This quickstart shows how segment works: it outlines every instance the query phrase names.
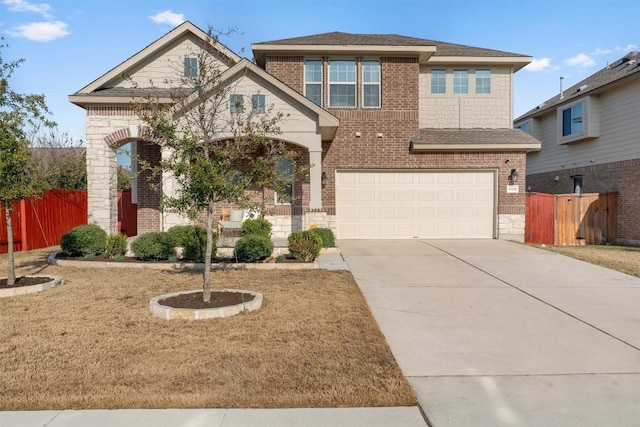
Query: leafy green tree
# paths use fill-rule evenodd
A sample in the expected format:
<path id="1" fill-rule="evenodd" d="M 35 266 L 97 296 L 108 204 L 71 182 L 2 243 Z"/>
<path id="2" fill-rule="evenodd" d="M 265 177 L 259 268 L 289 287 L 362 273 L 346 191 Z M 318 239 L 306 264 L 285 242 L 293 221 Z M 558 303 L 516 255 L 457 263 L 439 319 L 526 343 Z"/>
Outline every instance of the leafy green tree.
<path id="1" fill-rule="evenodd" d="M 210 302 L 211 258 L 213 246 L 214 209 L 217 203 L 222 202 L 255 208 L 257 204 L 252 202 L 250 191 L 257 194 L 265 187 L 281 192 L 292 177 L 280 174 L 276 167 L 279 160 L 287 157 L 295 166 L 295 154 L 276 138 L 280 133 L 279 123 L 284 119 L 284 115 L 265 106 L 264 114 L 254 112 L 250 98 L 235 98 L 235 105 L 230 106 L 230 95 L 235 88 L 221 80 L 225 70 L 216 59 L 220 55 L 214 48 L 217 38 L 210 28 L 207 40 L 194 52 L 189 52 L 188 57 L 197 59 L 197 72 L 185 78 L 183 69 L 176 70 L 176 80 L 164 82 L 164 87 L 173 87 L 170 104 L 163 103 L 160 96 L 162 91 L 135 100 L 133 106 L 139 117 L 148 127 L 148 136 L 159 140 L 166 153 L 160 165 L 161 172 L 168 172 L 174 177 L 178 185 L 177 193 L 172 197 L 163 196 L 163 206 L 176 209 L 194 219 L 201 213 L 205 212 L 207 239 L 203 285 L 204 302 Z"/>
<path id="2" fill-rule="evenodd" d="M 22 59 L 6 62 L 2 56 L 2 49 L 7 46 L 0 43 L 0 207 L 5 208 L 8 244 L 8 274 L 7 281 L 9 286 L 13 286 L 15 282 L 13 227 L 11 216 L 14 202 L 40 193 L 44 189 L 34 177 L 35 167 L 29 147 L 29 143 L 25 129 L 30 128 L 36 128 L 41 125 L 50 127 L 55 125 L 46 118 L 50 112 L 45 102 L 44 95 L 18 93 L 10 87 L 9 80 L 14 72 L 24 60 Z"/>
<path id="3" fill-rule="evenodd" d="M 48 129 L 48 131 L 38 134 L 31 139 L 31 149 L 32 155 L 38 166 L 37 170 L 40 175 L 40 179 L 50 188 L 60 188 L 70 190 L 87 190 L 87 176 L 85 155 L 86 151 L 82 140 L 76 141 L 66 133 L 61 133 L 56 129 Z"/>

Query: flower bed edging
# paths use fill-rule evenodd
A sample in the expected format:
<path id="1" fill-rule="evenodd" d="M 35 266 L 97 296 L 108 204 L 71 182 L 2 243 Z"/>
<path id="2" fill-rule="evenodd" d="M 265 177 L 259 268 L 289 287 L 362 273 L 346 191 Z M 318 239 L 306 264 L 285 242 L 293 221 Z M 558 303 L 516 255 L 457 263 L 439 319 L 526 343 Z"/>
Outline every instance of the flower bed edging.
<path id="1" fill-rule="evenodd" d="M 198 320 L 228 317 L 239 314 L 257 310 L 261 307 L 263 299 L 262 293 L 244 290 L 234 289 L 225 289 L 224 292 L 236 292 L 254 295 L 254 299 L 248 302 L 225 307 L 201 309 L 195 309 L 175 308 L 162 305 L 158 302 L 164 299 L 183 294 L 201 292 L 201 288 L 196 290 L 182 291 L 165 294 L 151 299 L 149 303 L 149 310 L 152 315 L 167 320 L 173 320 L 177 319 L 188 320 Z"/>
<path id="2" fill-rule="evenodd" d="M 64 282 L 63 278 L 59 276 L 39 275 L 27 275 L 23 277 L 47 277 L 51 279 L 49 282 L 47 282 L 35 285 L 25 286 L 20 287 L 4 288 L 0 289 L 0 298 L 11 297 L 21 295 L 41 292 L 56 287 Z"/>

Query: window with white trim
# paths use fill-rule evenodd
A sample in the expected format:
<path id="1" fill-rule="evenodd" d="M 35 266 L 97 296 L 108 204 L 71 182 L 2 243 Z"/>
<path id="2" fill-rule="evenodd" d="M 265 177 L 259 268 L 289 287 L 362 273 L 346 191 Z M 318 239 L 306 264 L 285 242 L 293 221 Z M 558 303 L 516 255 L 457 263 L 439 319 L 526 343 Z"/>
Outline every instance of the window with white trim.
<path id="1" fill-rule="evenodd" d="M 583 103 L 579 103 L 563 110 L 562 111 L 562 137 L 566 136 L 578 134 L 583 131 Z"/>
<path id="2" fill-rule="evenodd" d="M 319 106 L 322 106 L 322 60 L 318 59 L 305 60 L 305 97 L 306 97 Z"/>
<path id="3" fill-rule="evenodd" d="M 265 114 L 266 110 L 266 101 L 265 103 L 266 98 L 264 94 L 253 94 L 251 95 L 252 101 L 252 113 L 255 114 Z"/>
<path id="4" fill-rule="evenodd" d="M 491 75 L 490 70 L 476 70 L 475 74 L 476 86 L 476 94 L 490 94 L 490 86 Z"/>
<path id="5" fill-rule="evenodd" d="M 230 112 L 233 113 L 242 113 L 244 110 L 244 98 L 242 94 L 230 94 Z"/>
<path id="6" fill-rule="evenodd" d="M 356 107 L 356 60 L 329 60 L 329 107 Z"/>
<path id="7" fill-rule="evenodd" d="M 291 204 L 293 200 L 293 165 L 290 159 L 283 157 L 277 161 L 276 167 L 279 175 L 283 177 L 289 181 L 286 185 L 283 191 L 275 193 L 275 204 L 283 205 L 284 204 Z"/>
<path id="8" fill-rule="evenodd" d="M 198 62 L 197 58 L 192 58 L 186 57 L 188 58 L 184 58 L 184 77 L 196 77 L 198 74 Z"/>
<path id="9" fill-rule="evenodd" d="M 381 79 L 380 64 L 380 60 L 363 60 L 362 67 L 363 95 L 363 107 L 368 108 L 373 108 L 380 107 L 380 86 Z"/>
<path id="10" fill-rule="evenodd" d="M 431 69 L 431 94 L 446 94 L 446 70 L 440 69 Z"/>
<path id="11" fill-rule="evenodd" d="M 522 125 L 517 126 L 517 128 L 528 134 L 531 134 L 531 121 L 527 121 L 521 124 Z"/>
<path id="12" fill-rule="evenodd" d="M 453 94 L 468 94 L 468 70 L 453 70 Z"/>

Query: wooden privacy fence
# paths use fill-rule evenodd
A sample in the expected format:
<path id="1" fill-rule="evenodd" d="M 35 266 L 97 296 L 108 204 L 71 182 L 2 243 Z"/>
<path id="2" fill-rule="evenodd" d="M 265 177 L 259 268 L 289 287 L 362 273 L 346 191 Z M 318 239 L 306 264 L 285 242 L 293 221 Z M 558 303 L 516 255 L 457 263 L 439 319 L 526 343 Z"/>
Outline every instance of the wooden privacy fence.
<path id="1" fill-rule="evenodd" d="M 55 189 L 45 193 L 43 197 L 23 200 L 14 204 L 12 212 L 12 219 L 14 243 L 15 252 L 42 248 L 59 245 L 61 235 L 76 226 L 87 223 L 87 193 L 83 191 L 75 191 Z M 5 210 L 0 208 L 0 253 L 7 253 L 8 247 Z"/>
<path id="2" fill-rule="evenodd" d="M 558 195 L 539 193 L 527 193 L 526 199 L 525 242 L 530 243 L 570 246 L 575 246 L 589 244 L 600 244 L 617 241 L 617 193 L 562 194 Z"/>

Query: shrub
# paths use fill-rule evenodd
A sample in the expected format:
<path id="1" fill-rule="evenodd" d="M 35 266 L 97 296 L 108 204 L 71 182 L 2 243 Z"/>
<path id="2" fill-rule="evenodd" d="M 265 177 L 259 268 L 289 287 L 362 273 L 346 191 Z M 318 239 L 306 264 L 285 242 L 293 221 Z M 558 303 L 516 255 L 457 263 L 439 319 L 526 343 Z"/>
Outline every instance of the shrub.
<path id="1" fill-rule="evenodd" d="M 95 224 L 81 225 L 70 230 L 61 236 L 61 247 L 64 252 L 71 256 L 98 255 L 104 253 L 107 236 L 105 231 Z"/>
<path id="2" fill-rule="evenodd" d="M 167 232 L 152 232 L 140 235 L 137 239 L 132 242 L 131 248 L 134 253 L 136 258 L 143 260 L 166 260 L 170 257 L 175 255 L 175 249 L 173 240 Z"/>
<path id="3" fill-rule="evenodd" d="M 238 262 L 248 262 L 246 263 L 256 262 L 269 257 L 273 251 L 273 243 L 269 238 L 261 235 L 250 234 L 240 238 L 235 246 L 235 255 Z"/>
<path id="4" fill-rule="evenodd" d="M 295 259 L 307 262 L 314 261 L 320 252 L 323 242 L 321 237 L 312 230 L 292 233 L 288 238 L 288 248 L 289 252 Z"/>
<path id="5" fill-rule="evenodd" d="M 248 219 L 243 222 L 242 227 L 242 236 L 251 235 L 258 235 L 266 237 L 270 239 L 271 237 L 272 224 L 267 220 L 263 218 L 259 218 L 255 219 Z"/>
<path id="6" fill-rule="evenodd" d="M 127 248 L 127 236 L 120 234 L 111 234 L 106 237 L 105 245 L 105 249 L 104 253 L 107 257 L 112 258 L 116 256 L 124 256 L 126 252 Z"/>
<path id="7" fill-rule="evenodd" d="M 169 234 L 175 246 L 183 247 L 183 258 L 199 262 L 203 262 L 206 252 L 206 230 L 202 227 L 194 225 L 184 225 L 182 226 L 175 226 L 168 230 Z M 213 241 L 213 247 L 212 258 L 216 256 L 217 234 L 213 233 L 212 237 Z"/>
<path id="8" fill-rule="evenodd" d="M 335 247 L 335 238 L 334 234 L 331 229 L 327 228 L 312 228 L 310 231 L 320 236 L 322 240 L 322 245 L 324 248 Z"/>

